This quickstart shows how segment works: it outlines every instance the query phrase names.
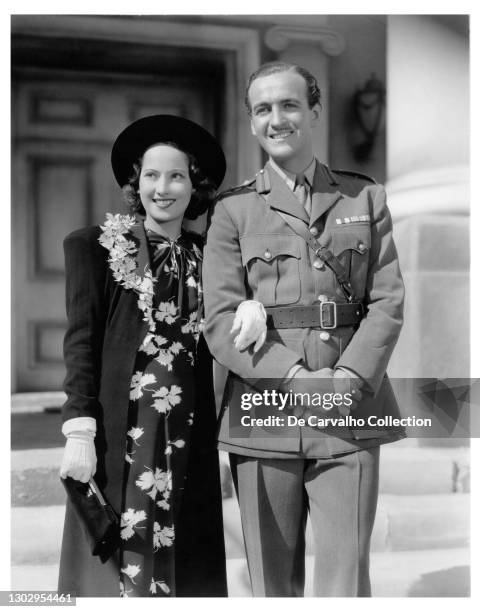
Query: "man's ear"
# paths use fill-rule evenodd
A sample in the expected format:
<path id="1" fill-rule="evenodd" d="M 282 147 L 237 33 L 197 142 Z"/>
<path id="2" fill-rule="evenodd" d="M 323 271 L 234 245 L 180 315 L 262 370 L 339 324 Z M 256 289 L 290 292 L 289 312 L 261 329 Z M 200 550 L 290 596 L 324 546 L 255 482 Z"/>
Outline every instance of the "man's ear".
<path id="1" fill-rule="evenodd" d="M 311 114 L 312 112 L 311 119 L 311 125 L 313 126 L 317 125 L 320 119 L 321 112 L 321 108 L 319 104 L 317 102 L 311 109 Z"/>
<path id="2" fill-rule="evenodd" d="M 250 126 L 252 135 L 256 136 L 256 132 L 254 126 L 253 120 L 251 118 L 250 122 Z"/>

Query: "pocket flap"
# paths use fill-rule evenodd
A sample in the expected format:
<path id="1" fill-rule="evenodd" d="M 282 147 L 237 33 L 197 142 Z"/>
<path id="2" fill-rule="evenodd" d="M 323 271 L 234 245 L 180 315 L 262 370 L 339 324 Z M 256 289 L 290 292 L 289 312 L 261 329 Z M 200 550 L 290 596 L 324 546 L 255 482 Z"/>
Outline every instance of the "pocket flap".
<path id="1" fill-rule="evenodd" d="M 251 259 L 261 259 L 267 263 L 280 256 L 293 257 L 297 259 L 301 257 L 299 237 L 292 235 L 281 235 L 261 234 L 259 235 L 247 235 L 240 238 L 240 242 L 242 255 L 242 264 L 245 266 Z"/>
<path id="2" fill-rule="evenodd" d="M 369 251 L 371 244 L 371 235 L 370 235 L 369 227 L 362 228 L 358 227 L 353 231 L 350 229 L 338 229 L 333 232 L 332 249 L 335 255 L 337 255 L 346 250 L 353 250 L 360 254 L 365 254 Z"/>

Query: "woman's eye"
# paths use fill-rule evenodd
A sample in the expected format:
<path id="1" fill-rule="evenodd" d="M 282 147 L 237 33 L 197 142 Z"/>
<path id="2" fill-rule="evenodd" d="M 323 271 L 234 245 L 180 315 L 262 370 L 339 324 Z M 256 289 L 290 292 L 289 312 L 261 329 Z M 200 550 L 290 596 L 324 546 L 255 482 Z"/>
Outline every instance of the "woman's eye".
<path id="1" fill-rule="evenodd" d="M 185 177 L 182 173 L 178 172 L 172 174 L 172 178 L 175 180 L 181 180 L 185 178 Z"/>

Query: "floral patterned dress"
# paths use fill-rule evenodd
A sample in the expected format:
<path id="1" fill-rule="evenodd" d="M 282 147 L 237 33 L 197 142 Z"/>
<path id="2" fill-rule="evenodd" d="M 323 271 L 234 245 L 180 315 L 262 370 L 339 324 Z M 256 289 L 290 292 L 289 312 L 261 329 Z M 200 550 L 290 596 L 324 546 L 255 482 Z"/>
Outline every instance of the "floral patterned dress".
<path id="1" fill-rule="evenodd" d="M 149 330 L 138 351 L 131 382 L 124 472 L 121 523 L 120 578 L 120 596 L 175 596 L 175 529 L 185 482 L 191 426 L 193 422 L 195 399 L 194 366 L 199 330 L 198 316 L 201 306 L 200 268 L 201 253 L 189 234 L 183 233 L 175 242 L 147 230 L 152 266 L 152 284 L 151 301 L 142 309 L 142 295 L 140 291 L 139 305 L 150 322 Z"/>

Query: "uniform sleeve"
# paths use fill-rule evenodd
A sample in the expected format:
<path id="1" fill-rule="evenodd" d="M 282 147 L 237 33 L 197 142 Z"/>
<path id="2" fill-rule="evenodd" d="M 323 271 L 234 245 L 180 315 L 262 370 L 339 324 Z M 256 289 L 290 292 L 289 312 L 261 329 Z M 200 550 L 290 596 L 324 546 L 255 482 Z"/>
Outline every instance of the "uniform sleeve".
<path id="1" fill-rule="evenodd" d="M 291 367 L 300 360 L 298 355 L 280 343 L 267 340 L 261 349 L 255 355 L 251 347 L 241 353 L 233 346 L 233 338 L 230 333 L 236 309 L 242 301 L 248 299 L 245 271 L 242 262 L 238 229 L 221 200 L 216 206 L 208 233 L 204 255 L 203 278 L 206 322 L 204 334 L 212 355 L 221 364 L 241 377 L 254 381 L 263 378 L 283 378 Z"/>
<path id="2" fill-rule="evenodd" d="M 98 234 L 92 227 L 90 231 L 82 230 L 70 234 L 64 241 L 66 284 L 66 309 L 68 324 L 64 342 L 64 357 L 66 369 L 64 388 L 67 398 L 62 410 L 63 421 L 80 417 L 96 417 L 99 409 L 98 399 L 101 373 L 101 356 L 105 324 L 105 283 L 107 267 L 105 250 L 97 243 Z"/>
<path id="3" fill-rule="evenodd" d="M 392 234 L 392 223 L 390 214 L 386 204 L 386 195 L 383 187 L 378 187 L 373 205 L 373 220 L 371 228 L 371 249 L 365 299 L 367 314 L 335 366 L 349 368 L 366 380 L 375 393 L 379 388 L 385 373 L 389 360 L 397 341 L 403 322 L 404 286 L 399 266 L 397 253 Z"/>

